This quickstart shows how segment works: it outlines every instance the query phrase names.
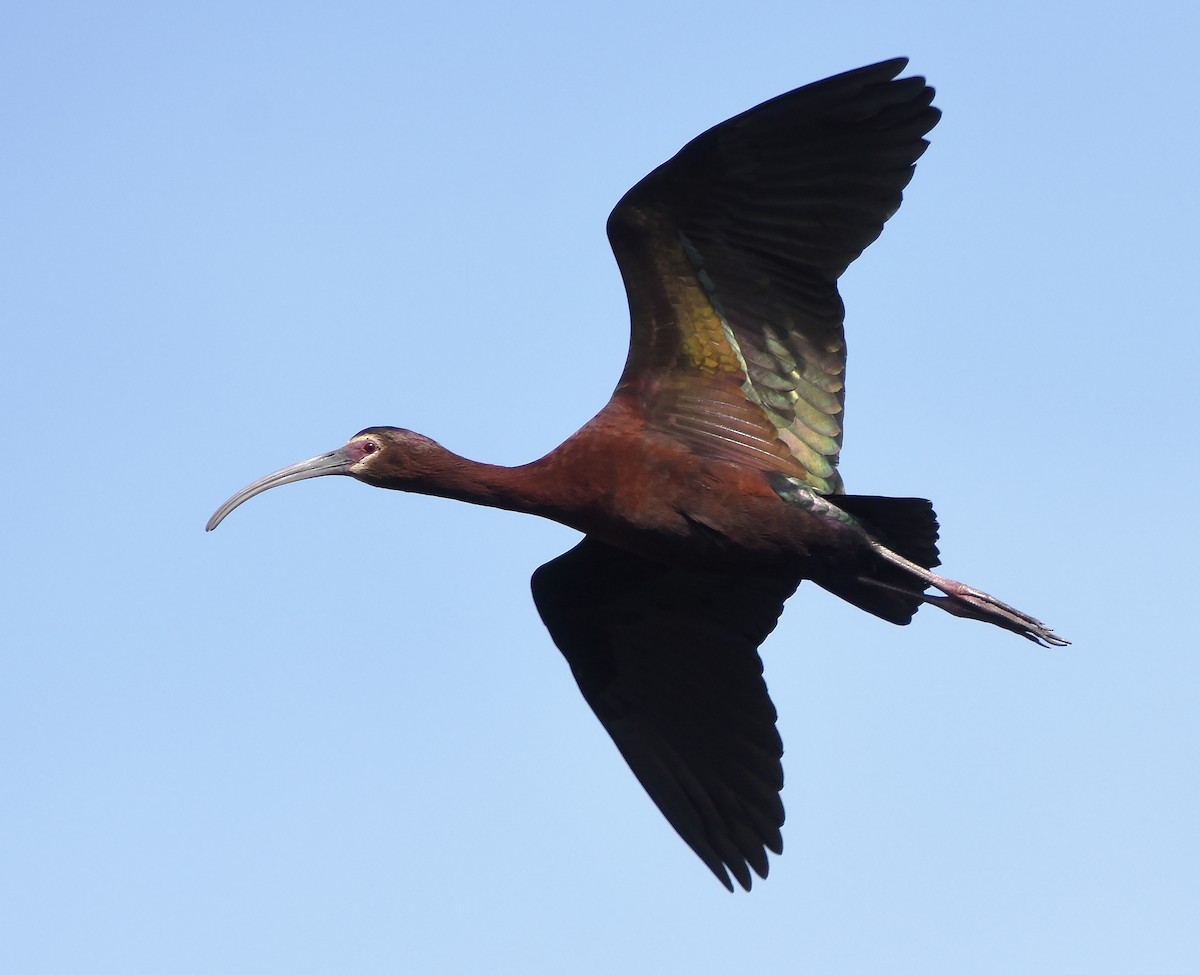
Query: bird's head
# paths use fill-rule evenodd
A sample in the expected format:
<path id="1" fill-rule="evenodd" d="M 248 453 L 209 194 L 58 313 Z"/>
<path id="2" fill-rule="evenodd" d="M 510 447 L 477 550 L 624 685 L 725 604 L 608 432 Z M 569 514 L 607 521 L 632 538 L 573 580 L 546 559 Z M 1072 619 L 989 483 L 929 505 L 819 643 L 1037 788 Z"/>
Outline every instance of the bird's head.
<path id="1" fill-rule="evenodd" d="M 342 447 L 271 473 L 255 481 L 236 493 L 213 514 L 206 526 L 207 531 L 214 530 L 230 512 L 252 497 L 275 487 L 301 480 L 328 475 L 345 475 L 375 486 L 404 489 L 408 484 L 415 484 L 434 470 L 439 459 L 448 453 L 434 441 L 408 430 L 392 427 L 371 427 L 358 432 Z"/>

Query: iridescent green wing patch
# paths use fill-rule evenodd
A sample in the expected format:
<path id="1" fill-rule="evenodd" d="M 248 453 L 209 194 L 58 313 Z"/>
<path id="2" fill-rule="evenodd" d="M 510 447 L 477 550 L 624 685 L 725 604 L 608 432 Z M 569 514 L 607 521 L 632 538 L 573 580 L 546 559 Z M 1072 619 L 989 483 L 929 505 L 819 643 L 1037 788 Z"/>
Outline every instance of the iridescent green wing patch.
<path id="1" fill-rule="evenodd" d="M 939 112 L 930 105 L 934 93 L 921 78 L 894 80 L 906 62 L 898 59 L 850 72 L 775 98 L 702 134 L 629 191 L 610 216 L 609 234 L 630 298 L 633 332 L 630 357 L 621 383 L 648 389 L 647 419 L 687 433 L 698 450 L 770 457 L 769 468 L 800 477 L 812 489 L 826 494 L 842 490 L 836 467 L 841 443 L 845 369 L 844 310 L 836 285 L 841 272 L 880 234 L 884 223 L 896 210 Z"/>

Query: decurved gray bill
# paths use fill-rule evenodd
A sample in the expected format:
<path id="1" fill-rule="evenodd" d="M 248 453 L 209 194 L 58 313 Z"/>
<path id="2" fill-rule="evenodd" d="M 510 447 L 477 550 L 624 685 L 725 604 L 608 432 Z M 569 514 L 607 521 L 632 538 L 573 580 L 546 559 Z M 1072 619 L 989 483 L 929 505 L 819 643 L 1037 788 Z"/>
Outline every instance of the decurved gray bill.
<path id="1" fill-rule="evenodd" d="M 326 475 L 343 474 L 351 462 L 345 452 L 345 447 L 276 471 L 257 480 L 236 493 L 215 512 L 206 525 L 206 532 L 215 529 L 228 514 L 247 500 L 272 488 L 297 481 Z"/>

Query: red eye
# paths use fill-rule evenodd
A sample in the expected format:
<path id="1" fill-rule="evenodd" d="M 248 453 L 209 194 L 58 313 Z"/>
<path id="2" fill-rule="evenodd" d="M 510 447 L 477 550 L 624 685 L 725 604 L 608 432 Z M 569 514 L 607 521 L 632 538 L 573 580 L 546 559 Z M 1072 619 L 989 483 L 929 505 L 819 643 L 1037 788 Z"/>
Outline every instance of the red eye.
<path id="1" fill-rule="evenodd" d="M 364 454 L 372 454 L 378 451 L 379 447 L 373 440 L 365 440 L 362 445 Z"/>

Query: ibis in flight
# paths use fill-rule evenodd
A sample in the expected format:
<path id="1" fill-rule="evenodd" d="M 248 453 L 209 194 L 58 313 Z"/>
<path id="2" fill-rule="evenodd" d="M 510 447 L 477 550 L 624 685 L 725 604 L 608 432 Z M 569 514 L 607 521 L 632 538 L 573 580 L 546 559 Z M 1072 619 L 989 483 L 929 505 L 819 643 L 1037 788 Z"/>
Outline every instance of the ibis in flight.
<path id="1" fill-rule="evenodd" d="M 898 78 L 907 61 L 895 59 L 835 76 L 776 97 L 701 134 L 627 192 L 609 216 L 607 231 L 628 296 L 632 334 L 626 364 L 608 403 L 582 429 L 540 459 L 514 469 L 470 460 L 413 431 L 389 426 L 364 428 L 340 448 L 267 475 L 235 494 L 208 521 L 209 531 L 246 500 L 278 485 L 320 476 L 346 475 L 373 486 L 459 500 L 549 518 L 583 533 L 578 545 L 533 572 L 532 599 L 587 701 L 644 788 L 680 836 L 729 890 L 768 874 L 767 851 L 782 852 L 782 745 L 757 650 L 803 579 L 890 623 L 906 625 L 923 604 L 998 626 L 1044 646 L 1067 643 L 1037 619 L 975 588 L 936 574 L 938 526 L 930 501 L 846 493 L 837 466 L 842 439 L 846 349 L 838 279 L 896 212 L 939 114 L 923 77 Z"/>

